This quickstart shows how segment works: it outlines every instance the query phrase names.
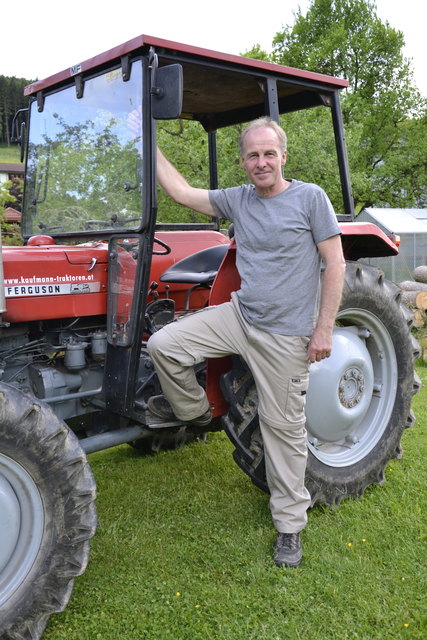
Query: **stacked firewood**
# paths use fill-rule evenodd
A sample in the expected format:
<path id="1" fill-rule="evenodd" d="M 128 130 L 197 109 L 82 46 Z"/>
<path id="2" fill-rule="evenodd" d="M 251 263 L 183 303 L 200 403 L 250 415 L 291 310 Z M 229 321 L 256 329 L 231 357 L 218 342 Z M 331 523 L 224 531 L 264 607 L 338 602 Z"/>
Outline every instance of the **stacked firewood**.
<path id="1" fill-rule="evenodd" d="M 427 266 L 422 265 L 415 268 L 413 275 L 414 280 L 400 282 L 399 286 L 402 290 L 402 300 L 414 313 L 414 325 L 419 328 L 424 327 L 427 321 L 427 316 L 426 312 L 427 308 Z"/>
<path id="2" fill-rule="evenodd" d="M 402 300 L 411 310 L 413 314 L 414 327 L 421 329 L 427 327 L 427 265 L 420 265 L 414 269 L 413 276 L 414 280 L 401 282 L 399 286 L 402 290 Z M 419 341 L 422 342 L 423 356 L 424 361 L 427 362 L 427 332 L 426 330 Z"/>

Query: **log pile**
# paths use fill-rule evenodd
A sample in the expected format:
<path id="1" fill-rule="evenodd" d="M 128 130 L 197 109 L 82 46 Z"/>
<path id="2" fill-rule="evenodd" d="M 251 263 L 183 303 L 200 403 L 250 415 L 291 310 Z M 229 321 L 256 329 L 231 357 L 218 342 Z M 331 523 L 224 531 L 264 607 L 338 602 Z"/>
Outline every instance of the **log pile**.
<path id="1" fill-rule="evenodd" d="M 427 265 L 421 265 L 416 267 L 413 273 L 414 281 L 405 281 L 398 284 L 402 291 L 402 301 L 410 308 L 413 313 L 414 327 L 418 329 L 427 328 Z M 423 359 L 427 364 L 427 331 L 425 331 L 419 339 L 423 352 Z"/>

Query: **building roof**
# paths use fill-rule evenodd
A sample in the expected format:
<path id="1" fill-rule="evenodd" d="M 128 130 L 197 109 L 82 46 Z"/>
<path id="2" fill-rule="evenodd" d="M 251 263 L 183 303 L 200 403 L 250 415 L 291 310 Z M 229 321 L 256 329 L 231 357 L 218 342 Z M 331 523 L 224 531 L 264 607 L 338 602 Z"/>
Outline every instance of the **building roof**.
<path id="1" fill-rule="evenodd" d="M 360 220 L 374 222 L 384 229 L 386 232 L 401 235 L 407 233 L 427 233 L 427 209 L 386 208 L 365 208 L 359 215 Z"/>
<path id="2" fill-rule="evenodd" d="M 18 163 L 0 163 L 0 172 L 5 173 L 19 173 L 24 174 L 24 164 Z"/>
<path id="3" fill-rule="evenodd" d="M 4 218 L 5 222 L 10 223 L 20 223 L 21 221 L 21 212 L 18 211 L 11 207 L 7 207 L 4 212 Z"/>

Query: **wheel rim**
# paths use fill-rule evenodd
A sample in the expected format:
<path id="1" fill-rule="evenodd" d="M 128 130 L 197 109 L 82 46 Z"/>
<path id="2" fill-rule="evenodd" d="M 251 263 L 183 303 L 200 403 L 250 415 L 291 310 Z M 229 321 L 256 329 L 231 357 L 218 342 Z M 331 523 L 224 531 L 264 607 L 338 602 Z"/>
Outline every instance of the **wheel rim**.
<path id="1" fill-rule="evenodd" d="M 378 316 L 362 308 L 350 308 L 341 311 L 337 316 L 337 326 L 334 331 L 332 356 L 311 366 L 306 412 L 309 451 L 320 461 L 332 467 L 342 467 L 354 464 L 366 457 L 379 441 L 389 422 L 394 404 L 397 387 L 397 364 L 394 346 L 390 334 Z"/>
<path id="2" fill-rule="evenodd" d="M 42 539 L 44 527 L 44 516 L 43 503 L 38 489 L 34 481 L 22 466 L 12 459 L 0 453 L 0 539 L 2 543 L 0 547 L 0 606 L 13 594 L 25 578 L 33 565 L 39 551 Z"/>

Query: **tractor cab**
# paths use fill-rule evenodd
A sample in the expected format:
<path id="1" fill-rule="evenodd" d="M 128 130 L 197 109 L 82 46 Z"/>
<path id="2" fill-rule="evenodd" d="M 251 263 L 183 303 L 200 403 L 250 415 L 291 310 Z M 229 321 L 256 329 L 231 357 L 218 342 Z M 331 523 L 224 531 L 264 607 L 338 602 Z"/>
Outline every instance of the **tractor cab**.
<path id="1" fill-rule="evenodd" d="M 210 182 L 205 187 L 216 188 L 220 181 L 217 165 L 216 132 L 222 128 L 243 123 L 266 114 L 277 120 L 281 114 L 322 105 L 330 110 L 335 133 L 343 197 L 342 219 L 350 219 L 352 215 L 351 192 L 339 103 L 338 91 L 348 86 L 346 81 L 318 74 L 173 43 L 142 35 L 119 47 L 27 87 L 25 93 L 30 98 L 23 225 L 25 239 L 42 232 L 60 240 L 79 238 L 108 238 L 114 234 L 146 231 L 155 221 L 156 202 L 155 169 L 156 121 L 177 118 L 199 122 L 206 135 Z"/>

